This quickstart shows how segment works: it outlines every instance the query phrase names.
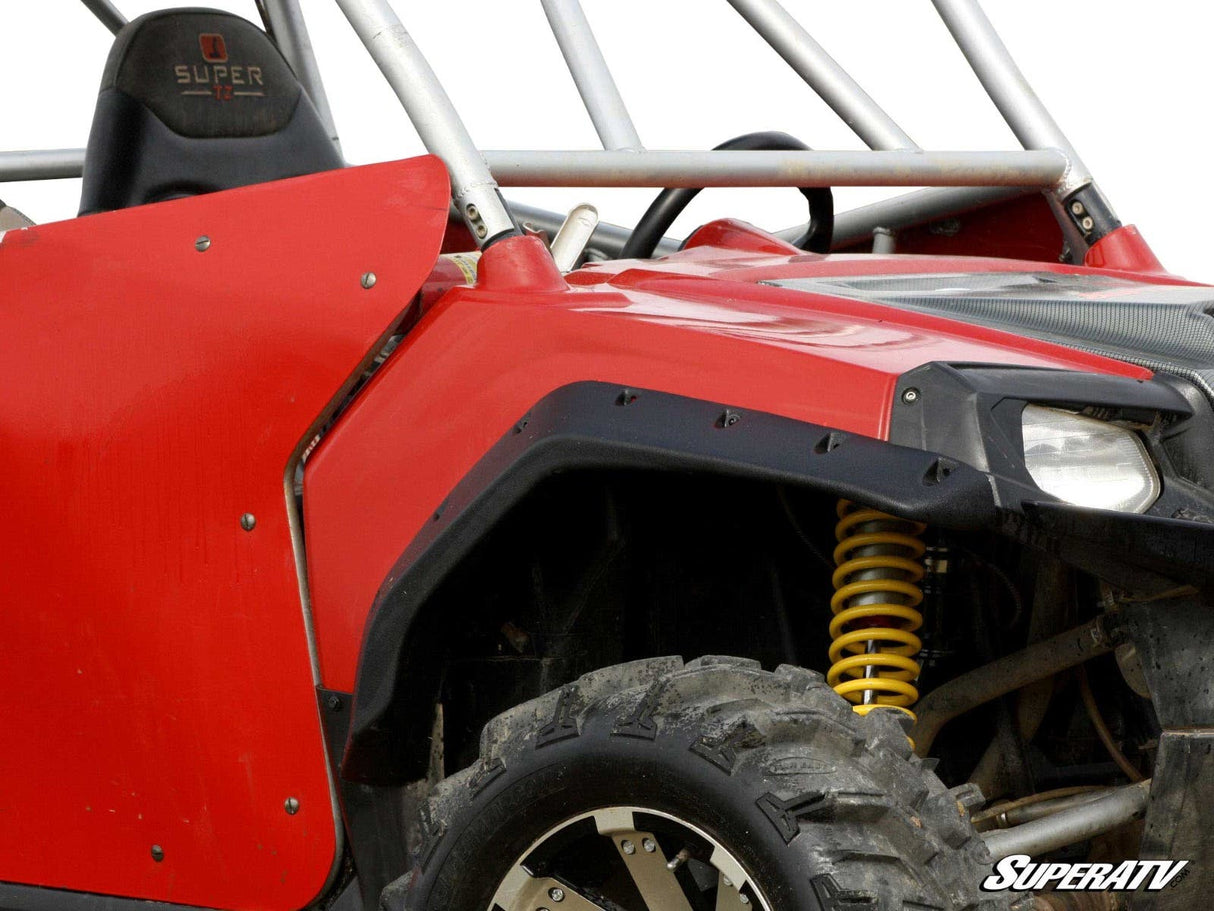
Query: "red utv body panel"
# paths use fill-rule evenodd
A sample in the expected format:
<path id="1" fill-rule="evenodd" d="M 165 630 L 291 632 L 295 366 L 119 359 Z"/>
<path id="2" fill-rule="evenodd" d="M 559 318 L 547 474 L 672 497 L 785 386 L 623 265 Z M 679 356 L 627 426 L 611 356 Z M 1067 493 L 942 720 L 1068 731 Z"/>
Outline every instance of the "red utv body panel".
<path id="1" fill-rule="evenodd" d="M 404 549 L 468 470 L 536 401 L 565 384 L 586 380 L 620 383 L 758 410 L 880 438 L 886 435 L 892 395 L 898 375 L 930 361 L 981 362 L 1068 368 L 1138 377 L 1151 375 L 1135 366 L 1020 336 L 882 306 L 757 284 L 760 279 L 805 275 L 1024 270 L 1024 261 L 960 258 L 791 255 L 796 249 L 726 221 L 706 228 L 703 238 L 732 241 L 736 248 L 698 247 L 653 263 L 611 262 L 561 277 L 536 238 L 499 241 L 483 255 L 478 287 L 452 290 L 433 306 L 308 460 L 305 487 L 308 567 L 323 678 L 327 687 L 349 691 L 354 685 L 364 624 L 377 591 Z M 1031 269 L 1075 269 L 1033 263 Z"/>
<path id="2" fill-rule="evenodd" d="M 0 569 L 4 598 L 0 680 L 4 694 L 4 745 L 0 752 L 0 881 L 229 908 L 298 909 L 318 894 L 333 868 L 338 841 L 290 524 L 288 464 L 315 432 L 316 423 L 414 297 L 438 254 L 449 206 L 447 173 L 437 158 L 426 158 L 328 173 L 11 232 L 0 243 L 0 305 L 3 309 L 0 414 Z M 379 279 L 370 291 L 359 283 L 368 270 Z M 205 253 L 194 248 L 201 234 L 212 240 Z M 257 518 L 252 531 L 241 528 L 246 512 Z M 283 809 L 288 797 L 299 801 L 294 816 Z"/>
<path id="3" fill-rule="evenodd" d="M 897 376 L 934 359 L 1046 366 L 1146 377 L 1140 368 L 1047 343 L 894 308 L 758 284 L 779 276 L 1023 270 L 1024 261 L 946 257 L 813 256 L 736 222 L 714 222 L 675 257 L 651 263 L 612 262 L 561 277 L 536 238 L 501 240 L 482 257 L 479 284 L 441 292 L 455 278 L 434 267 L 448 217 L 448 178 L 439 160 L 430 157 L 322 174 L 8 233 L 0 245 L 5 330 L 0 403 L 0 490 L 10 518 L 0 530 L 7 738 L 0 767 L 0 881 L 226 908 L 297 909 L 322 891 L 338 855 L 338 836 L 314 686 L 352 690 L 367 613 L 393 563 L 467 471 L 538 400 L 563 385 L 588 379 L 639 386 L 884 437 Z M 299 585 L 291 470 L 429 276 L 425 315 L 305 461 L 304 501 L 310 606 Z M 1117 247 L 1107 262 L 1140 261 Z"/>
<path id="4" fill-rule="evenodd" d="M 1055 263 L 1064 243 L 1062 230 L 1044 195 L 1038 192 L 1030 192 L 1025 195 L 993 203 L 949 217 L 936 219 L 924 224 L 899 229 L 896 233 L 896 250 L 902 254 L 947 256 L 955 255 L 996 257 Z M 835 253 L 867 253 L 873 248 L 871 235 L 856 242 L 834 246 Z"/>

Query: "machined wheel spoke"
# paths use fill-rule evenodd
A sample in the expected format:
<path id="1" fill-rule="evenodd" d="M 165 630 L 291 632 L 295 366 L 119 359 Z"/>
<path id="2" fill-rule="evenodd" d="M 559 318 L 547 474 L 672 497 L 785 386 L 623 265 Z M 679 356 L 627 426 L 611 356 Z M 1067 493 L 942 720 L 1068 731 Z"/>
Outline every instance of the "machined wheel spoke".
<path id="1" fill-rule="evenodd" d="M 715 911 L 754 911 L 749 898 L 740 891 L 738 885 L 728 876 L 724 872 L 718 871 L 719 878 Z"/>
<path id="2" fill-rule="evenodd" d="M 676 865 L 670 867 L 653 833 L 636 830 L 633 812 L 626 808 L 612 808 L 594 812 L 594 818 L 599 833 L 611 839 L 649 911 L 692 911 L 690 904 L 675 874 Z"/>
<path id="3" fill-rule="evenodd" d="M 753 911 L 749 897 L 741 891 L 747 885 L 748 881 L 745 871 L 732 855 L 716 845 L 710 860 L 711 865 L 718 871 L 718 885 L 716 911 Z"/>
<path id="4" fill-rule="evenodd" d="M 568 885 L 549 877 L 534 876 L 520 864 L 515 866 L 504 879 L 494 896 L 491 907 L 499 907 L 507 911 L 604 911 L 604 907 L 586 898 Z"/>
<path id="5" fill-rule="evenodd" d="M 667 860 L 652 833 L 635 831 L 612 834 L 613 841 L 649 911 L 692 911 L 689 901 L 673 870 L 667 866 Z"/>
<path id="6" fill-rule="evenodd" d="M 675 874 L 675 868 L 669 865 L 655 837 L 652 833 L 605 823 L 603 818 L 596 814 L 599 831 L 611 839 L 649 911 L 692 911 L 690 904 Z"/>

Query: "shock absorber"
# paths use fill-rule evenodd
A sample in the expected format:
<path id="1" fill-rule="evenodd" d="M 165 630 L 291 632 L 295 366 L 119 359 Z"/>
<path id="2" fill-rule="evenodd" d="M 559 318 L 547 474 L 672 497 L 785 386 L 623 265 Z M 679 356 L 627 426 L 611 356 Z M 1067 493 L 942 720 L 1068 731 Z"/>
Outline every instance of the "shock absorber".
<path id="1" fill-rule="evenodd" d="M 919 696 L 915 683 L 921 668 L 916 659 L 922 644 L 915 632 L 924 623 L 918 607 L 924 599 L 920 584 L 925 572 L 922 560 L 926 547 L 920 537 L 926 526 L 841 499 L 837 505 L 836 546 L 834 556 L 832 614 L 827 682 L 862 715 L 878 707 L 890 707 L 915 717 L 910 708 Z"/>

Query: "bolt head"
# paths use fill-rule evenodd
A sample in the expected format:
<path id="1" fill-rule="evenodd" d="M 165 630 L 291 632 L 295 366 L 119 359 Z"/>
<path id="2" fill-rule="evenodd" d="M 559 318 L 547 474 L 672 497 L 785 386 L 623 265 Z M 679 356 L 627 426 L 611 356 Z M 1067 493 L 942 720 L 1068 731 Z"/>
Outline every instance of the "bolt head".
<path id="1" fill-rule="evenodd" d="M 554 887 L 549 890 L 549 896 L 553 902 L 560 902 L 564 900 L 565 896 L 564 890 L 558 887 Z"/>
<path id="2" fill-rule="evenodd" d="M 479 210 L 475 205 L 469 204 L 466 208 L 466 215 L 471 220 L 475 220 L 479 218 Z"/>
<path id="3" fill-rule="evenodd" d="M 654 853 L 656 850 L 656 844 L 652 838 L 644 838 L 642 842 L 643 850 L 647 853 Z"/>
<path id="4" fill-rule="evenodd" d="M 342 705 L 342 701 L 340 697 L 336 695 L 329 695 L 326 701 L 327 707 L 332 711 L 337 711 L 341 709 Z"/>
<path id="5" fill-rule="evenodd" d="M 195 242 L 195 248 L 197 252 L 205 252 L 211 247 L 211 239 L 207 236 L 204 235 L 197 238 Z"/>
<path id="6" fill-rule="evenodd" d="M 241 516 L 240 523 L 241 527 L 246 531 L 252 531 L 256 525 L 256 517 L 251 513 L 246 513 Z"/>
<path id="7" fill-rule="evenodd" d="M 1089 216 L 1082 219 L 1081 225 L 1084 231 L 1091 231 L 1094 226 L 1094 220 Z"/>
<path id="8" fill-rule="evenodd" d="M 1078 201 L 1074 201 L 1071 206 L 1071 211 L 1076 215 L 1082 215 L 1085 210 L 1084 205 Z"/>
<path id="9" fill-rule="evenodd" d="M 151 846 L 150 853 L 153 860 L 158 863 L 163 861 L 164 857 L 164 850 L 160 845 L 156 844 Z"/>
<path id="10" fill-rule="evenodd" d="M 289 797 L 284 802 L 284 809 L 288 815 L 295 815 L 300 810 L 300 805 L 299 800 L 293 797 Z"/>
<path id="11" fill-rule="evenodd" d="M 629 840 L 625 839 L 620 844 L 621 849 L 625 855 L 633 855 L 636 850 L 635 845 Z"/>
<path id="12" fill-rule="evenodd" d="M 919 399 L 920 395 L 919 390 L 913 387 L 905 389 L 902 395 L 902 401 L 906 404 L 913 404 Z"/>
<path id="13" fill-rule="evenodd" d="M 487 235 L 487 230 L 486 226 L 482 223 L 478 223 L 476 227 L 476 233 L 477 237 L 482 239 Z"/>
<path id="14" fill-rule="evenodd" d="M 365 272 L 360 279 L 360 284 L 362 288 L 368 290 L 374 287 L 377 281 L 377 275 L 373 272 Z"/>

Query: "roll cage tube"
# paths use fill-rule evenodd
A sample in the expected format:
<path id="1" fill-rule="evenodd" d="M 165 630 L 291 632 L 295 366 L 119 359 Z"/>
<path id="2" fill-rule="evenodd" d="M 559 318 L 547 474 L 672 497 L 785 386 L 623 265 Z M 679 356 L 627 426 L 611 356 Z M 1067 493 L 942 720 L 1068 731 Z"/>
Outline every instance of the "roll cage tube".
<path id="1" fill-rule="evenodd" d="M 703 188 L 667 188 L 661 192 L 642 216 L 621 253 L 621 258 L 649 258 L 677 217 Z M 824 253 L 829 252 L 833 233 L 834 211 L 833 194 L 829 187 L 804 187 L 799 189 L 809 204 L 810 216 L 806 232 L 793 241 L 794 245 L 809 252 Z M 762 150 L 775 151 L 808 150 L 808 146 L 786 133 L 775 131 L 744 134 L 716 146 L 714 150 Z"/>
<path id="2" fill-rule="evenodd" d="M 1076 153 L 1028 85 L 975 0 L 936 0 L 936 7 L 964 55 L 1026 150 L 1018 153 L 942 153 L 921 150 L 775 0 L 730 0 L 737 10 L 830 106 L 878 152 L 651 152 L 643 149 L 577 0 L 548 0 L 545 10 L 590 115 L 606 147 L 603 152 L 487 152 L 480 156 L 429 66 L 385 0 L 337 0 L 403 102 L 428 149 L 449 163 L 456 204 L 482 247 L 496 238 L 496 227 L 509 234 L 517 231 L 497 190 L 497 185 L 704 186 L 957 185 L 1036 185 L 1053 193 L 1066 226 L 1090 245 L 1119 224 Z M 482 210 L 494 225 L 477 223 Z M 468 210 L 473 194 L 482 202 Z"/>
<path id="3" fill-rule="evenodd" d="M 728 0 L 734 8 L 873 150 L 860 152 L 812 151 L 648 151 L 641 145 L 578 0 L 544 0 L 551 26 L 605 147 L 603 151 L 556 151 L 480 152 L 422 54 L 386 0 L 336 0 L 400 99 L 428 149 L 447 163 L 456 207 L 480 247 L 519 231 L 497 188 L 501 186 L 641 186 L 670 187 L 747 186 L 919 186 L 993 188 L 1033 187 L 1047 192 L 1054 201 L 1054 211 L 1078 254 L 1121 225 L 1069 141 L 1032 91 L 976 0 L 933 0 L 936 10 L 990 97 L 1025 149 L 1017 152 L 938 152 L 921 149 L 775 0 Z M 303 75 L 309 93 L 323 110 L 321 87 L 297 0 L 258 0 L 268 25 L 291 62 Z M 0 180 L 46 179 L 79 176 L 83 152 L 70 150 L 0 152 Z M 109 0 L 82 0 L 112 30 L 126 21 Z M 956 194 L 944 193 L 937 208 L 946 209 Z M 918 196 L 913 203 L 919 208 L 936 197 Z"/>
<path id="4" fill-rule="evenodd" d="M 386 0 L 336 0 L 339 6 L 403 105 L 427 149 L 444 161 L 450 174 L 453 200 L 471 234 L 482 249 L 502 238 L 521 234 L 502 198 L 497 183 L 432 68 Z"/>

